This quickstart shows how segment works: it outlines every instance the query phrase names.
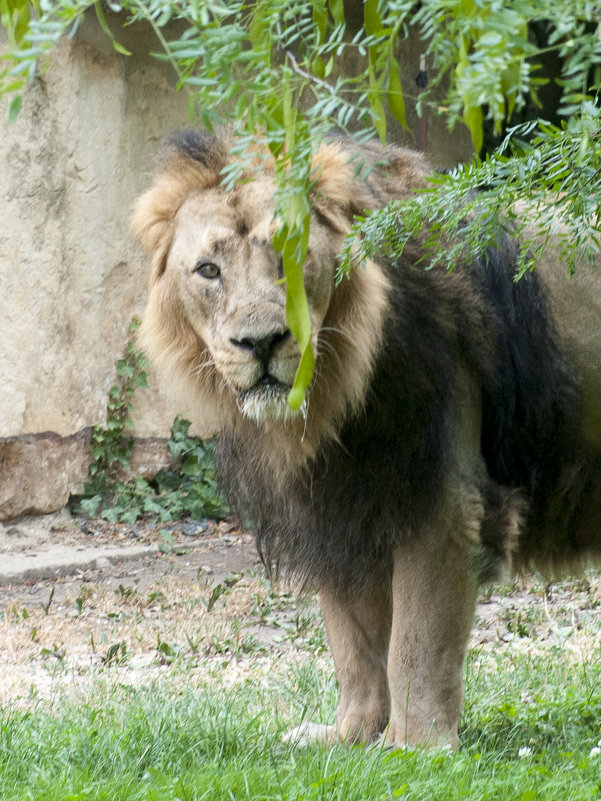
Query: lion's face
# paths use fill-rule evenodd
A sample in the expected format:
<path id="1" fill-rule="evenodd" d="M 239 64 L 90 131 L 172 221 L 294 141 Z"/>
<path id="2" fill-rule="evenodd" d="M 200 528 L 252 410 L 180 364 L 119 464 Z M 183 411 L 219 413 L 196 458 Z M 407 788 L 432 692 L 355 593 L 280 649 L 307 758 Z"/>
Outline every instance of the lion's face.
<path id="1" fill-rule="evenodd" d="M 408 151 L 394 150 L 387 172 L 372 172 L 368 182 L 358 178 L 343 145 L 325 143 L 314 156 L 312 206 L 308 256 L 303 268 L 316 362 L 315 376 L 301 420 L 295 419 L 286 401 L 300 360 L 299 348 L 286 323 L 286 291 L 280 256 L 271 244 L 279 223 L 274 218 L 276 185 L 272 168 L 266 160 L 235 189 L 227 193 L 220 184 L 222 173 L 230 158 L 227 141 L 204 134 L 181 137 L 168 152 L 151 187 L 136 201 L 131 228 L 152 255 L 154 264 L 147 307 L 139 336 L 166 389 L 202 414 L 204 407 L 218 412 L 224 427 L 239 425 L 241 419 L 264 425 L 272 438 L 270 448 L 286 448 L 291 460 L 314 453 L 320 441 L 335 436 L 348 415 L 362 407 L 387 314 L 390 284 L 379 264 L 370 261 L 335 288 L 337 257 L 354 216 L 410 191 L 421 182 L 422 160 Z M 365 146 L 363 156 L 379 163 L 382 150 Z"/>
<path id="2" fill-rule="evenodd" d="M 184 202 L 176 215 L 173 241 L 161 280 L 171 284 L 187 321 L 204 350 L 203 365 L 214 367 L 225 390 L 232 395 L 243 414 L 257 420 L 287 417 L 292 413 L 286 401 L 299 363 L 299 348 L 286 323 L 286 290 L 283 277 L 281 256 L 273 248 L 272 239 L 276 229 L 273 204 L 274 187 L 271 180 L 264 178 L 227 194 L 218 187 L 203 193 L 192 193 Z M 313 335 L 313 350 L 317 351 L 319 334 L 330 303 L 334 282 L 336 238 L 314 223 L 304 275 Z"/>

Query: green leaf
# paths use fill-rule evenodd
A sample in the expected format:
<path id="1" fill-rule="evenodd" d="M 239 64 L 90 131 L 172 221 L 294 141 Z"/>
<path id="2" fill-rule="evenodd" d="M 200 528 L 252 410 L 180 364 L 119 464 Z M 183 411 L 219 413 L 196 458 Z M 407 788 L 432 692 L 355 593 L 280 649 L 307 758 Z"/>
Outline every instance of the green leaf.
<path id="1" fill-rule="evenodd" d="M 96 495 L 90 498 L 85 498 L 81 500 L 80 505 L 84 512 L 90 517 L 97 517 L 102 501 L 102 496 Z"/>
<path id="2" fill-rule="evenodd" d="M 101 517 L 105 519 L 110 523 L 116 523 L 119 517 L 119 510 L 115 508 L 110 508 L 102 510 Z"/>
<path id="3" fill-rule="evenodd" d="M 336 25 L 339 25 L 345 22 L 344 7 L 344 0 L 328 0 L 328 7 Z"/>
<path id="4" fill-rule="evenodd" d="M 18 116 L 21 110 L 22 106 L 23 99 L 21 94 L 17 94 L 11 98 L 8 108 L 8 118 L 9 122 L 14 122 Z"/>
<path id="5" fill-rule="evenodd" d="M 164 554 L 169 554 L 173 551 L 174 547 L 174 539 L 172 533 L 165 529 L 160 529 L 160 535 L 162 539 L 158 546 L 159 551 Z"/>
<path id="6" fill-rule="evenodd" d="M 378 4 L 379 0 L 365 0 L 364 9 L 364 24 L 365 30 L 368 35 L 373 35 L 379 33 L 382 28 L 382 23 L 378 8 Z"/>
<path id="7" fill-rule="evenodd" d="M 313 61 L 311 67 L 312 73 L 317 77 L 323 80 L 325 78 L 326 70 L 326 66 L 324 61 L 321 56 L 317 56 Z"/>
<path id="8" fill-rule="evenodd" d="M 137 508 L 134 508 L 121 513 L 120 512 L 119 518 L 122 522 L 129 523 L 130 525 L 136 522 L 141 515 L 141 510 Z"/>
<path id="9" fill-rule="evenodd" d="M 141 325 L 142 321 L 140 315 L 133 315 L 129 324 L 128 329 L 128 333 L 131 334 L 135 333 Z"/>
<path id="10" fill-rule="evenodd" d="M 400 66 L 397 60 L 392 56 L 390 60 L 390 70 L 388 86 L 388 104 L 391 112 L 395 118 L 403 127 L 407 128 L 405 109 L 405 104 L 401 79 Z"/>
<path id="11" fill-rule="evenodd" d="M 131 54 L 127 49 L 116 40 L 108 24 L 100 1 L 99 0 L 93 4 L 99 24 L 104 32 L 110 40 L 114 49 L 119 53 L 126 56 L 130 56 Z"/>
<path id="12" fill-rule="evenodd" d="M 328 17 L 328 13 L 326 9 L 326 4 L 325 0 L 312 0 L 313 16 L 313 22 L 319 34 L 319 43 L 322 44 L 326 41 L 329 21 Z"/>
<path id="13" fill-rule="evenodd" d="M 195 460 L 189 459 L 184 462 L 181 471 L 182 475 L 190 477 L 200 477 L 203 475 L 204 469 L 203 465 L 198 464 Z"/>
<path id="14" fill-rule="evenodd" d="M 378 80 L 377 80 L 374 66 L 370 62 L 369 69 L 369 77 L 370 89 L 368 96 L 371 112 L 372 121 L 382 143 L 384 144 L 386 140 L 386 118 L 384 106 L 382 102 L 382 92 Z"/>
<path id="15" fill-rule="evenodd" d="M 296 410 L 300 408 L 305 398 L 306 389 L 309 387 L 313 377 L 315 361 L 310 341 L 307 346 L 303 349 L 300 362 L 295 377 L 294 382 L 289 394 L 288 403 L 291 409 Z"/>
<path id="16" fill-rule="evenodd" d="M 16 50 L 20 47 L 24 38 L 28 31 L 31 17 L 29 0 L 1 0 L 0 5 L 0 16 L 1 22 L 7 32 L 9 42 L 11 49 Z"/>
<path id="17" fill-rule="evenodd" d="M 300 362 L 288 400 L 291 409 L 296 410 L 302 405 L 306 390 L 311 383 L 314 365 L 314 357 L 311 344 L 311 324 L 308 303 L 304 283 L 303 268 L 308 246 L 310 216 L 308 212 L 300 224 L 300 230 L 296 235 L 288 237 L 283 248 L 283 263 L 287 286 L 286 303 L 286 314 L 290 329 L 298 344 L 301 354 Z"/>
<path id="18" fill-rule="evenodd" d="M 483 114 L 480 106 L 469 106 L 464 109 L 463 119 L 470 132 L 474 146 L 475 152 L 477 154 L 481 153 L 483 142 Z"/>

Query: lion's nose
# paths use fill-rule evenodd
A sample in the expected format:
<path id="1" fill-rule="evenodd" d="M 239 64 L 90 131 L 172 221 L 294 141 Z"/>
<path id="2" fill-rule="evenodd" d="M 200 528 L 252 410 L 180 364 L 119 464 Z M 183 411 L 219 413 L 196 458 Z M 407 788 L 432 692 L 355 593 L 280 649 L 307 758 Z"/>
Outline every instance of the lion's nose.
<path id="1" fill-rule="evenodd" d="M 241 339 L 230 339 L 231 343 L 238 347 L 253 351 L 255 358 L 263 364 L 267 368 L 271 358 L 278 346 L 288 339 L 290 335 L 290 331 L 286 330 L 282 332 L 273 332 L 261 338 L 257 338 L 245 337 Z"/>

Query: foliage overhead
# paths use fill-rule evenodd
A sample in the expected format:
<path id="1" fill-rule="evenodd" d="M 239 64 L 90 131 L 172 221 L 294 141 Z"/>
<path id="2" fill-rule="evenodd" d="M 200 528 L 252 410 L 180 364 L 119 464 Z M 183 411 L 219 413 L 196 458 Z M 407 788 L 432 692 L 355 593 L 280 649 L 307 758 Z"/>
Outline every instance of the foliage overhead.
<path id="1" fill-rule="evenodd" d="M 334 126 L 362 138 L 377 135 L 385 142 L 388 119 L 393 117 L 404 127 L 406 103 L 415 104 L 419 114 L 445 114 L 450 128 L 462 121 L 470 131 L 476 152 L 480 154 L 487 125 L 501 139 L 509 120 L 521 116 L 495 152 L 433 180 L 427 191 L 368 218 L 356 227 L 361 259 L 378 247 L 397 257 L 408 237 L 428 228 L 433 258 L 450 268 L 464 249 L 481 250 L 493 240 L 496 223 L 515 224 L 519 235 L 526 221 L 512 210 L 516 198 L 529 202 L 528 218 L 543 236 L 565 223 L 565 254 L 570 262 L 577 251 L 597 251 L 600 225 L 601 163 L 599 88 L 601 81 L 601 6 L 590 0 L 403 0 L 291 0 L 121 0 L 109 3 L 107 14 L 98 0 L 0 0 L 1 19 L 9 34 L 10 52 L 2 75 L 2 92 L 13 94 L 8 113 L 15 117 L 21 107 L 20 91 L 43 67 L 47 55 L 64 35 L 73 35 L 84 13 L 93 6 L 101 26 L 119 53 L 128 54 L 119 41 L 119 26 L 146 21 L 157 34 L 157 57 L 172 64 L 180 87 L 188 91 L 190 114 L 209 128 L 223 122 L 233 124 L 238 162 L 223 174 L 227 186 L 237 181 L 248 142 L 264 141 L 274 161 L 278 188 L 278 217 L 282 225 L 274 244 L 282 253 L 287 286 L 289 323 L 303 353 L 290 404 L 299 407 L 313 372 L 308 310 L 302 278 L 302 265 L 307 251 L 312 154 Z M 410 33 L 423 39 L 430 81 L 428 89 L 417 96 L 413 75 L 401 75 L 399 55 Z M 560 92 L 554 120 L 542 120 L 540 96 L 552 79 Z M 533 241 L 525 236 L 521 270 L 532 265 L 526 249 Z M 557 66 L 556 76 L 549 75 L 548 64 Z"/>

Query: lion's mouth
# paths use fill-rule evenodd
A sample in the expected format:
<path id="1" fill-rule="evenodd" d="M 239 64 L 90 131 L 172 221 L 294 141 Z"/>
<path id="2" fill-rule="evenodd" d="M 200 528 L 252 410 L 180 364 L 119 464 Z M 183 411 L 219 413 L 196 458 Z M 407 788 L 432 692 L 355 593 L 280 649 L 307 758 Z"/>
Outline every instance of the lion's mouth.
<path id="1" fill-rule="evenodd" d="M 274 376 L 268 373 L 267 373 L 259 379 L 251 390 L 257 387 L 281 387 L 285 389 L 285 391 L 289 391 L 290 387 L 282 382 Z"/>
<path id="2" fill-rule="evenodd" d="M 283 383 L 270 374 L 266 374 L 251 387 L 238 393 L 238 405 L 242 413 L 247 417 L 258 422 L 269 420 L 286 420 L 296 416 L 298 412 L 292 410 L 288 404 L 288 397 L 290 390 L 290 385 Z"/>

